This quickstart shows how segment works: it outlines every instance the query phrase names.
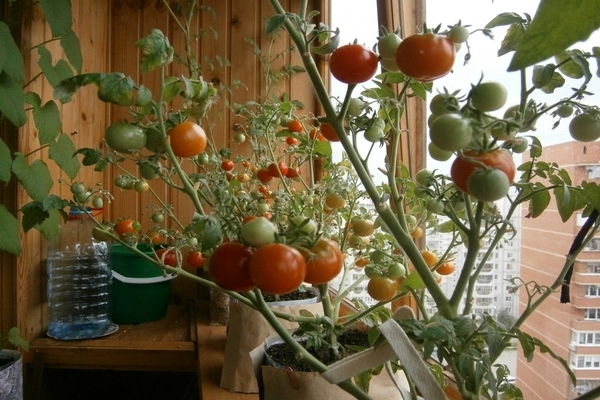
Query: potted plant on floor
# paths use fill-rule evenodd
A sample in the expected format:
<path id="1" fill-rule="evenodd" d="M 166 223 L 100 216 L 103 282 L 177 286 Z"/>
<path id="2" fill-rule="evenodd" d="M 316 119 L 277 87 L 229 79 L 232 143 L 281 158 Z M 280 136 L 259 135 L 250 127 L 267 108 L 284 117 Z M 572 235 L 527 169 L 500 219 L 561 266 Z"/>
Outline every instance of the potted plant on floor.
<path id="1" fill-rule="evenodd" d="M 15 327 L 9 330 L 6 337 L 0 336 L 0 395 L 3 399 L 12 400 L 23 400 L 23 378 L 22 357 L 20 351 L 4 348 L 5 341 L 16 347 L 20 347 L 27 352 L 29 345 L 20 335 L 19 329 Z"/>
<path id="2" fill-rule="evenodd" d="M 349 84 L 346 98 L 332 102 L 318 75 L 309 46 L 327 36 L 327 28 L 310 25 L 311 13 L 289 14 L 273 1 L 277 15 L 268 24 L 270 33 L 284 25 L 294 42 L 324 108 L 324 115 L 308 121 L 333 132 L 332 139 L 340 139 L 350 161 L 331 165 L 351 171 L 362 183 L 351 186 L 366 191 L 377 214 L 377 231 L 373 231 L 370 242 L 346 234 L 352 231 L 350 214 L 334 214 L 343 223 L 323 224 L 317 234 L 336 236 L 356 246 L 355 263 L 368 253 L 371 266 L 367 271 L 373 296 L 382 300 L 379 305 L 410 293 L 422 304 L 426 289 L 437 305 L 438 314 L 399 323 L 410 337 L 421 345 L 426 359 L 436 347 L 439 360 L 446 362 L 464 398 L 498 397 L 498 393 L 515 393 L 517 389 L 506 381 L 507 370 L 491 366 L 494 359 L 507 344 L 506 339 L 517 336 L 530 355 L 540 342 L 519 330 L 520 323 L 551 293 L 551 288 L 531 297 L 531 308 L 511 327 L 502 326 L 489 316 L 473 321 L 469 307 L 458 309 L 463 293 L 468 292 L 494 247 L 511 228 L 507 217 L 498 213 L 492 202 L 505 196 L 515 179 L 512 212 L 519 204 L 530 203 L 535 214 L 544 210 L 551 190 L 563 197 L 565 188 L 582 195 L 561 201 L 569 216 L 575 209 L 596 208 L 593 194 L 597 186 L 572 187 L 562 170 L 535 162 L 528 164 L 521 178 L 514 177 L 508 151 L 529 150 L 535 160 L 542 148 L 534 139 L 530 148 L 516 133 L 529 129 L 538 117 L 563 105 L 573 104 L 582 115 L 594 116 L 594 108 L 579 101 L 584 91 L 550 106 L 526 101 L 531 93 L 525 91 L 518 111 L 505 117 L 492 114 L 498 105 L 481 102 L 477 93 L 490 87 L 474 79 L 473 88 L 463 88 L 460 94 L 449 92 L 433 98 L 435 120 L 431 124 L 432 152 L 439 158 L 456 157 L 454 162 L 465 164 L 462 185 L 457 175 L 446 176 L 425 171 L 416 176 L 399 163 L 393 154 L 382 169 L 387 182 L 379 187 L 373 181 L 366 161 L 368 157 L 356 143 L 354 138 L 368 133 L 373 142 L 391 143 L 396 149 L 401 132 L 399 125 L 404 96 L 425 96 L 430 84 L 419 82 L 433 79 L 446 71 L 433 71 L 434 75 L 413 77 L 409 66 L 397 64 L 400 72 L 392 71 L 376 77 L 377 88 L 363 92 L 364 104 L 351 99 L 356 86 L 370 79 L 379 60 L 368 49 L 352 47 L 353 51 L 366 55 L 365 65 L 371 74 L 355 76 L 357 69 L 334 75 Z M 233 214 L 228 220 L 223 212 L 218 219 L 203 210 L 205 205 L 254 204 L 252 195 L 239 189 L 245 179 L 243 175 L 227 181 L 230 165 L 217 147 L 207 154 L 211 168 L 204 166 L 202 151 L 191 156 L 176 149 L 170 131 L 184 122 L 180 118 L 189 116 L 197 106 L 163 115 L 164 89 L 176 86 L 175 96 L 181 94 L 192 105 L 204 90 L 204 83 L 196 76 L 171 83 L 161 79 L 161 90 L 139 109 L 135 108 L 134 117 L 152 115 L 150 131 L 159 135 L 165 148 L 163 158 L 142 158 L 153 163 L 156 175 L 181 179 L 179 186 L 197 206 L 198 215 L 189 224 L 184 221 L 179 232 L 164 232 L 172 235 L 171 245 L 154 260 L 166 269 L 218 289 L 214 270 L 212 282 L 181 270 L 181 251 L 201 245 L 207 256 L 214 256 L 223 237 L 249 244 L 259 235 L 243 236 L 245 224 Z M 277 321 L 258 290 L 244 291 L 251 287 L 266 284 L 253 276 L 245 287 L 228 287 L 235 298 L 259 310 L 291 347 L 319 373 L 329 369 L 305 351 Z M 294 214 L 276 213 L 272 213 L 279 225 L 275 229 L 259 218 L 262 231 L 270 234 L 253 244 L 256 250 L 245 257 L 252 259 L 274 240 L 295 256 L 299 270 L 311 257 L 297 257 L 294 247 L 307 248 L 301 235 L 294 236 L 300 243 L 281 243 L 288 233 L 300 230 L 304 225 L 287 223 Z M 438 271 L 449 270 L 453 251 L 467 245 L 467 262 L 458 268 L 462 272 L 455 293 L 448 299 L 437 287 Z M 429 254 L 412 241 L 427 224 L 453 235 L 452 245 L 442 254 Z M 159 60 L 152 68 L 162 69 L 171 59 L 172 49 L 158 31 L 141 43 L 147 59 L 141 61 Z M 306 204 L 318 210 L 317 217 L 325 222 L 332 206 L 320 195 L 317 202 L 302 201 L 291 190 L 275 194 L 276 204 L 294 209 Z M 307 316 L 297 321 L 319 325 L 335 343 L 336 320 Z M 105 83 L 115 75 L 77 77 L 67 84 Z M 206 176 L 184 173 L 179 163 L 184 159 L 206 169 Z M 376 314 L 358 304 L 359 311 L 338 321 L 346 323 Z M 302 130 L 308 149 L 328 147 L 312 137 L 306 123 Z M 333 61 L 349 50 L 341 45 L 329 58 L 332 71 L 349 63 Z M 368 397 L 347 378 L 339 385 L 360 399 Z M 557 75 L 537 74 L 536 87 L 548 88 Z M 267 154 L 263 162 L 270 158 L 281 181 L 285 182 L 276 154 Z M 453 55 L 454 44 L 443 37 L 435 36 L 446 53 Z M 497 155 L 509 169 L 487 163 L 489 153 Z M 591 55 L 584 52 L 581 58 L 573 56 L 561 65 L 576 59 L 583 69 Z M 435 222 L 435 214 L 443 214 L 451 221 L 443 224 Z M 406 274 L 394 275 L 401 260 L 406 267 Z M 86 154 L 102 162 L 104 155 L 85 150 Z M 491 85 L 494 95 L 503 93 L 499 85 Z M 131 84 L 124 92 L 137 94 L 135 85 Z M 292 128 L 288 123 L 282 135 L 291 136 Z M 330 300 L 333 309 L 340 304 L 338 298 Z M 239 272 L 247 270 L 244 264 L 232 270 Z M 278 292 L 271 286 L 263 286 L 266 292 Z M 122 153 L 140 148 L 125 146 Z M 526 22 L 515 22 L 509 18 L 510 23 L 527 26 Z M 328 176 L 335 176 L 337 169 L 331 168 Z M 209 202 L 216 192 L 219 202 Z M 256 260 L 253 269 L 257 269 L 263 265 Z M 265 132 L 251 132 L 251 138 Z M 476 257 L 483 247 L 483 259 Z M 192 125 L 198 138 L 203 135 Z M 153 53 L 167 56 L 150 58 Z M 539 178 L 548 179 L 549 183 L 539 182 Z M 377 112 L 369 103 L 379 105 Z M 391 277 L 404 279 L 400 284 Z M 404 37 L 403 43 L 414 41 Z M 263 111 L 256 118 L 266 117 Z M 399 84 L 398 95 L 393 89 Z M 570 257 L 563 272 L 568 270 Z M 163 161 L 169 164 L 163 171 Z M 329 154 L 318 154 L 327 159 Z"/>

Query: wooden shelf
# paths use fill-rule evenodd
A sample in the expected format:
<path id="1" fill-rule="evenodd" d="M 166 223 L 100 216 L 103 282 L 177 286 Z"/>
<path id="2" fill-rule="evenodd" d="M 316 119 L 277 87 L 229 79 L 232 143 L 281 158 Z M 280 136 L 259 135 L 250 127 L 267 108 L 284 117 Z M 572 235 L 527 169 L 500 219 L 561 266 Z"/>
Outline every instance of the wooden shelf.
<path id="1" fill-rule="evenodd" d="M 195 319 L 195 307 L 172 306 L 168 308 L 167 316 L 159 321 L 134 325 L 120 325 L 118 331 L 108 336 L 96 339 L 69 341 L 62 341 L 44 337 L 33 340 L 30 345 L 30 351 L 25 353 L 25 362 L 32 364 L 37 356 L 43 355 L 43 367 L 60 368 L 143 370 L 197 371 L 197 359 Z"/>

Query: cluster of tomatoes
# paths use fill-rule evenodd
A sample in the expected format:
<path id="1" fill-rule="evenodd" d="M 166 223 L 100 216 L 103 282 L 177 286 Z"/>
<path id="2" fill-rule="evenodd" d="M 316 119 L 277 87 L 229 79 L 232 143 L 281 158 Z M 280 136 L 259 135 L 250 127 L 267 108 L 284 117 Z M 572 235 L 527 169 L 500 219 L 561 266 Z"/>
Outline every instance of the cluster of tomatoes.
<path id="1" fill-rule="evenodd" d="M 337 243 L 332 240 L 322 237 L 315 240 L 308 246 L 295 246 L 277 241 L 279 237 L 276 226 L 263 216 L 247 220 L 242 227 L 240 242 L 223 242 L 209 255 L 208 270 L 212 281 L 223 289 L 239 292 L 243 292 L 257 288 L 266 293 L 280 295 L 292 292 L 305 282 L 314 285 L 324 284 L 337 276 L 343 267 L 343 256 Z M 304 221 L 305 217 L 298 217 L 296 226 L 311 236 L 317 228 L 313 220 Z"/>

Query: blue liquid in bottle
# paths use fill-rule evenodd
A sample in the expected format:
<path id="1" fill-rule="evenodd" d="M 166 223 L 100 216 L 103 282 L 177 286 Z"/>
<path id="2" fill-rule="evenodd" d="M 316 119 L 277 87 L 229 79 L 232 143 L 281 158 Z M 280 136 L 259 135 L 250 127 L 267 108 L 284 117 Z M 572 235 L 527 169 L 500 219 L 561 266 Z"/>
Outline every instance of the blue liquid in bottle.
<path id="1" fill-rule="evenodd" d="M 109 265 L 109 248 L 106 243 L 93 239 L 92 233 L 95 223 L 83 212 L 73 208 L 69 215 L 69 220 L 62 229 L 60 237 L 56 241 L 49 243 L 47 256 L 48 296 L 47 310 L 48 322 L 48 336 L 58 339 L 68 340 L 92 338 L 104 335 L 110 327 L 110 290 L 112 275 Z"/>

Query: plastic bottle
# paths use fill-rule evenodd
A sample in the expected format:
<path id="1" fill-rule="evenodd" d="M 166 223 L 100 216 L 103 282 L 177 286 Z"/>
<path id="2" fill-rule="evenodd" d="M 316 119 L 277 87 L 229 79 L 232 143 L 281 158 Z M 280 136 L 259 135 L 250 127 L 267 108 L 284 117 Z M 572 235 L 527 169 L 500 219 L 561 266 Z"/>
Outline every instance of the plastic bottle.
<path id="1" fill-rule="evenodd" d="M 69 214 L 69 220 L 63 227 L 58 239 L 48 244 L 47 260 L 48 294 L 47 310 L 48 336 L 56 339 L 67 340 L 91 338 L 105 335 L 111 326 L 110 313 L 110 290 L 112 275 L 109 265 L 109 247 L 106 242 L 94 240 L 92 233 L 95 223 L 87 216 L 88 211 L 82 211 L 73 207 Z"/>

